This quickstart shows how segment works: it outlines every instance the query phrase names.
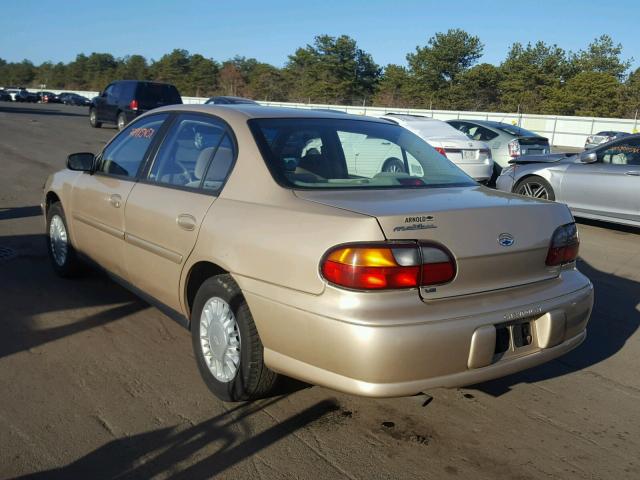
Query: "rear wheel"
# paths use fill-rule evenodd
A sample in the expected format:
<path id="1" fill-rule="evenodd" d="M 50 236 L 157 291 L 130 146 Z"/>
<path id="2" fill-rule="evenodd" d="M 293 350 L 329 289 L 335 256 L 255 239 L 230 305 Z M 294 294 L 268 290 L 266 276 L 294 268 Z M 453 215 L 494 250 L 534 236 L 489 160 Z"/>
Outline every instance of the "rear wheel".
<path id="1" fill-rule="evenodd" d="M 61 204 L 58 202 L 51 204 L 47 213 L 47 242 L 49 257 L 56 273 L 62 277 L 68 277 L 75 276 L 80 271 L 81 263 L 70 241 L 68 231 L 66 220 Z"/>
<path id="2" fill-rule="evenodd" d="M 96 128 L 100 128 L 103 124 L 97 120 L 97 112 L 95 108 L 90 108 L 89 115 L 89 120 L 91 127 Z"/>
<path id="3" fill-rule="evenodd" d="M 117 117 L 117 126 L 118 130 L 122 130 L 125 128 L 127 121 L 126 123 L 126 118 L 124 112 L 120 112 Z"/>
<path id="4" fill-rule="evenodd" d="M 274 387 L 278 376 L 266 367 L 263 360 L 264 349 L 248 306 L 239 287 L 230 275 L 225 274 L 210 278 L 203 283 L 197 292 L 191 314 L 191 325 L 192 343 L 199 371 L 208 388 L 219 398 L 224 401 L 242 401 L 256 399 L 267 395 Z"/>
<path id="5" fill-rule="evenodd" d="M 514 189 L 514 193 L 530 197 L 555 201 L 555 194 L 551 185 L 543 178 L 536 176 L 532 176 L 524 179 L 518 183 Z"/>
<path id="6" fill-rule="evenodd" d="M 396 173 L 400 173 L 405 172 L 405 168 L 403 163 L 400 159 L 393 157 L 387 159 L 384 163 L 382 168 L 382 172 Z"/>

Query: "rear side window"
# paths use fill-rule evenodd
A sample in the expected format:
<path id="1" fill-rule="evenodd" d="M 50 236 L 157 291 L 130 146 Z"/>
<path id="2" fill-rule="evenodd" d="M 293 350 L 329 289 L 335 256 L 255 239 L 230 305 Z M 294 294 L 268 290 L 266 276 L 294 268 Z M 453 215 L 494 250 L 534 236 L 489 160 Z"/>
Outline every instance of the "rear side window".
<path id="1" fill-rule="evenodd" d="M 201 188 L 212 191 L 216 191 L 220 189 L 226 178 L 234 159 L 234 148 L 223 123 L 213 118 L 200 115 L 182 114 L 170 129 L 157 154 L 148 175 L 148 180 L 156 183 L 174 186 L 197 189 Z"/>
<path id="2" fill-rule="evenodd" d="M 168 116 L 167 114 L 158 114 L 144 118 L 131 124 L 126 128 L 106 147 L 101 156 L 100 164 L 97 171 L 107 174 L 131 178 L 135 178 L 144 158 L 146 153 L 164 122 Z"/>
<path id="3" fill-rule="evenodd" d="M 181 98 L 176 87 L 172 85 L 168 84 L 142 82 L 137 85 L 136 98 L 142 105 L 161 105 L 182 104 Z"/>
<path id="4" fill-rule="evenodd" d="M 496 133 L 484 127 L 480 126 L 471 126 L 468 130 L 467 134 L 471 139 L 481 141 L 489 141 L 497 137 L 498 137 L 498 133 Z"/>

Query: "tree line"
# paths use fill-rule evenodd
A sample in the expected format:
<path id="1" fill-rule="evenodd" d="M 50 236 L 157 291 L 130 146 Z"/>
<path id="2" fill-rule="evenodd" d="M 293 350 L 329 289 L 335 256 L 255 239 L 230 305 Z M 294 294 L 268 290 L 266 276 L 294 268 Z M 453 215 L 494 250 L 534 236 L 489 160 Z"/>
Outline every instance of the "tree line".
<path id="1" fill-rule="evenodd" d="M 257 100 L 481 111 L 490 111 L 633 118 L 640 107 L 640 69 L 631 72 L 632 59 L 622 58 L 622 44 L 616 44 L 608 34 L 598 37 L 583 50 L 572 52 L 541 41 L 531 44 L 513 43 L 500 65 L 480 63 L 484 48 L 480 38 L 460 29 L 451 29 L 435 35 L 406 55 L 406 65 L 390 64 L 382 67 L 349 36 L 318 35 L 312 43 L 294 50 L 282 68 L 250 58 L 238 56 L 221 62 L 181 49 L 176 49 L 157 60 L 148 60 L 140 54 L 117 58 L 107 53 L 78 54 L 69 64 L 46 62 L 36 66 L 31 61 L 8 62 L 0 58 L 0 85 L 38 87 L 41 83 L 52 89 L 101 90 L 114 79 L 146 79 L 174 83 L 185 96 L 229 95 L 250 97 Z"/>

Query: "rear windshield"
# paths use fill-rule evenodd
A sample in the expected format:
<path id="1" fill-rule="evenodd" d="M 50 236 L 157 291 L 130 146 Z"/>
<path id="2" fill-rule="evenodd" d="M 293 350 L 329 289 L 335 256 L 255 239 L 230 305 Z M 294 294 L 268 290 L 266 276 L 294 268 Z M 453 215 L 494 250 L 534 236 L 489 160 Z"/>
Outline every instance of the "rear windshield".
<path id="1" fill-rule="evenodd" d="M 513 125 L 506 124 L 502 123 L 495 123 L 492 127 L 512 135 L 516 136 L 539 137 L 539 135 L 535 133 L 520 127 Z"/>
<path id="2" fill-rule="evenodd" d="M 473 180 L 418 136 L 397 125 L 363 120 L 335 119 L 288 118 L 284 119 L 253 119 L 248 123 L 274 177 L 280 184 L 293 188 L 315 189 L 358 188 L 390 188 L 394 189 L 476 185 Z"/>
<path id="3" fill-rule="evenodd" d="M 138 101 L 144 105 L 152 105 L 159 104 L 163 105 L 180 104 L 182 103 L 181 97 L 176 87 L 170 84 L 148 83 L 143 83 L 138 86 L 136 97 Z"/>

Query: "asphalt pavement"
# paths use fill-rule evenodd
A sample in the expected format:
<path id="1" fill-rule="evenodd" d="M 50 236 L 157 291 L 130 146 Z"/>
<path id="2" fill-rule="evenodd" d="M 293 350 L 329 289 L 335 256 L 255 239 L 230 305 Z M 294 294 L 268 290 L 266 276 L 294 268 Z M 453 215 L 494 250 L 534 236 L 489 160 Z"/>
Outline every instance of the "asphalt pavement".
<path id="1" fill-rule="evenodd" d="M 586 342 L 574 352 L 546 365 L 499 380 L 463 389 L 438 389 L 413 397 L 381 400 L 360 398 L 293 381 L 284 382 L 276 396 L 249 404 L 225 404 L 212 396 L 198 377 L 188 331 L 100 273 L 91 271 L 78 280 L 61 280 L 54 275 L 46 256 L 43 221 L 39 207 L 42 186 L 48 174 L 63 167 L 68 153 L 99 150 L 117 131 L 112 127 L 93 129 L 89 127 L 86 108 L 57 105 L 29 105 L 0 102 L 0 419 L 0 478 L 127 478 L 358 479 L 485 478 L 640 479 L 640 230 L 592 222 L 578 224 L 582 243 L 579 267 L 595 284 L 596 302 Z"/>

